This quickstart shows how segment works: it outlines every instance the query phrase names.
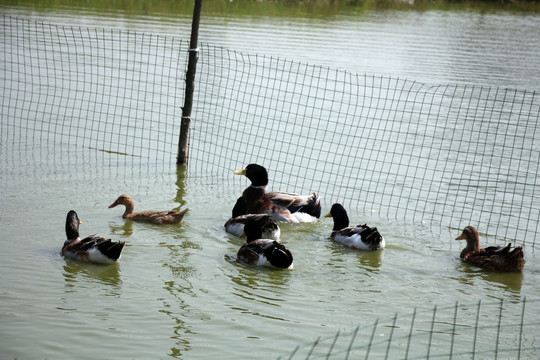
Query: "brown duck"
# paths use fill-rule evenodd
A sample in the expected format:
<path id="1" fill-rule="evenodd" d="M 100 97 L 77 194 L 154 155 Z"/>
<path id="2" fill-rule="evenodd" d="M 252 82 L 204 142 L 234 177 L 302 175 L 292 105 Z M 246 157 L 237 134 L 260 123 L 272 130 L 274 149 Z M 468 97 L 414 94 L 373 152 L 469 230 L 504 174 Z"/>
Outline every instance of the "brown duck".
<path id="1" fill-rule="evenodd" d="M 181 222 L 185 214 L 190 209 L 185 209 L 181 211 L 169 210 L 171 211 L 156 211 L 152 210 L 150 211 L 134 212 L 134 203 L 132 199 L 129 195 L 123 194 L 118 197 L 116 201 L 109 206 L 109 208 L 113 208 L 119 205 L 124 205 L 126 208 L 122 218 L 131 220 L 156 224 L 176 224 Z"/>
<path id="2" fill-rule="evenodd" d="M 455 239 L 458 240 L 467 240 L 467 245 L 460 254 L 460 258 L 465 262 L 484 268 L 498 271 L 517 272 L 522 271 L 525 261 L 522 247 L 517 247 L 511 250 L 511 242 L 505 247 L 497 246 L 493 246 L 485 248 L 480 248 L 478 231 L 472 226 L 468 226 L 463 229 L 462 234 Z"/>

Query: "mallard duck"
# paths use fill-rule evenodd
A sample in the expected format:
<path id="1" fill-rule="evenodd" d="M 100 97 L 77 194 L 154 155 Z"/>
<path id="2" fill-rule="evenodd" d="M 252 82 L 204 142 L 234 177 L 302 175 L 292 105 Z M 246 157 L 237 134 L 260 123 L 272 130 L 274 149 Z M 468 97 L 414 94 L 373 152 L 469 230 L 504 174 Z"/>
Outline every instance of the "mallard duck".
<path id="1" fill-rule="evenodd" d="M 126 242 L 114 242 L 110 239 L 103 238 L 94 234 L 82 239 L 79 236 L 79 226 L 82 222 L 80 221 L 76 212 L 72 210 L 67 213 L 65 228 L 66 232 L 66 239 L 60 253 L 64 256 L 81 261 L 86 262 L 105 264 L 111 264 L 119 260 Z"/>
<path id="2" fill-rule="evenodd" d="M 268 215 L 263 214 L 256 218 L 248 218 L 245 223 L 244 232 L 247 239 L 245 244 L 238 250 L 237 259 L 242 262 L 254 265 L 268 265 L 280 268 L 293 268 L 293 257 L 290 251 L 276 240 L 266 239 L 262 238 L 262 228 L 267 222 Z"/>
<path id="3" fill-rule="evenodd" d="M 332 205 L 330 212 L 325 217 L 333 217 L 334 224 L 331 236 L 335 241 L 353 249 L 366 250 L 378 250 L 385 247 L 385 241 L 383 237 L 379 232 L 376 227 L 370 227 L 365 224 L 356 226 L 349 226 L 349 219 L 345 209 L 339 202 Z"/>
<path id="4" fill-rule="evenodd" d="M 476 228 L 469 225 L 464 228 L 460 236 L 457 237 L 456 240 L 467 240 L 467 245 L 461 252 L 460 257 L 463 261 L 483 268 L 500 271 L 517 272 L 522 271 L 525 261 L 522 247 L 515 247 L 512 251 L 510 242 L 506 247 L 498 246 L 493 246 L 485 248 L 480 248 L 479 234 Z"/>
<path id="5" fill-rule="evenodd" d="M 261 216 L 265 216 L 266 221 L 262 226 L 262 238 L 277 240 L 280 238 L 280 229 L 277 223 L 264 214 L 247 214 L 246 206 L 243 197 L 239 197 L 232 211 L 232 216 L 225 224 L 225 230 L 230 233 L 237 236 L 242 236 L 244 233 L 244 228 L 246 220 L 250 218 L 260 218 Z"/>
<path id="6" fill-rule="evenodd" d="M 242 195 L 246 203 L 247 213 L 254 214 L 268 214 L 273 220 L 290 222 L 294 223 L 305 222 L 314 222 L 320 217 L 321 211 L 320 200 L 316 193 L 308 195 L 299 195 L 294 193 L 280 192 L 266 192 L 266 188 L 268 184 L 268 177 L 267 170 L 262 166 L 255 164 L 249 164 L 245 169 L 235 171 L 235 174 L 245 176 L 251 181 L 251 185 L 245 189 Z"/>
<path id="7" fill-rule="evenodd" d="M 116 201 L 109 206 L 109 208 L 113 208 L 120 204 L 125 206 L 125 211 L 121 218 L 156 224 L 176 224 L 181 222 L 185 214 L 190 209 L 185 209 L 181 211 L 169 210 L 171 211 L 154 211 L 154 210 L 138 212 L 134 212 L 134 203 L 132 199 L 129 195 L 123 194 L 118 197 Z"/>

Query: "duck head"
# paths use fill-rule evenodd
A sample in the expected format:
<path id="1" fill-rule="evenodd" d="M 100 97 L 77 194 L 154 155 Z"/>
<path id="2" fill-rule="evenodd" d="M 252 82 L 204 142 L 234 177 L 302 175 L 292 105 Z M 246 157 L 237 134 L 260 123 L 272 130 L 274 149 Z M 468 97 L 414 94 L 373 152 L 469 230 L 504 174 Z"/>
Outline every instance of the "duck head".
<path id="1" fill-rule="evenodd" d="M 479 234 L 476 228 L 470 225 L 464 228 L 461 234 L 455 240 L 467 240 L 467 246 L 462 252 L 460 256 L 463 259 L 464 255 L 470 252 L 475 251 L 480 249 L 479 240 Z"/>
<path id="2" fill-rule="evenodd" d="M 334 231 L 338 231 L 345 228 L 349 226 L 349 219 L 347 213 L 345 209 L 341 204 L 337 203 L 333 204 L 330 211 L 325 217 L 332 217 L 334 222 L 333 232 Z"/>
<path id="3" fill-rule="evenodd" d="M 242 170 L 238 170 L 234 171 L 235 174 L 240 175 L 244 175 L 252 182 L 251 186 L 264 186 L 268 185 L 268 174 L 266 169 L 262 166 L 255 164 L 249 164 L 246 168 Z"/>
<path id="4" fill-rule="evenodd" d="M 110 206 L 109 204 L 109 208 L 113 208 L 117 206 L 118 205 L 125 205 L 126 207 L 133 204 L 133 201 L 130 196 L 126 194 L 121 194 Z"/>
<path id="5" fill-rule="evenodd" d="M 132 199 L 129 195 L 125 194 L 123 194 L 118 197 L 116 201 L 109 206 L 109 208 L 113 208 L 117 206 L 118 205 L 124 205 L 125 207 L 125 211 L 123 215 L 121 217 L 126 218 L 133 213 L 134 209 L 134 203 Z"/>
<path id="6" fill-rule="evenodd" d="M 75 240 L 79 238 L 79 224 L 83 223 L 79 220 L 77 213 L 73 210 L 70 210 L 67 215 L 65 224 L 66 238 L 68 240 Z"/>

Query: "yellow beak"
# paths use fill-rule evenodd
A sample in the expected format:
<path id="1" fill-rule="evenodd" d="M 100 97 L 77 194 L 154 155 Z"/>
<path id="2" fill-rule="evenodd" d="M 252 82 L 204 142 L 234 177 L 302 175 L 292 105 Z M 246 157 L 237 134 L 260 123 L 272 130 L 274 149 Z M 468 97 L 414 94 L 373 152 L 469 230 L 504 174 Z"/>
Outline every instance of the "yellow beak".
<path id="1" fill-rule="evenodd" d="M 245 177 L 246 173 L 246 169 L 242 169 L 244 170 L 235 170 L 234 173 L 238 175 L 244 175 Z"/>

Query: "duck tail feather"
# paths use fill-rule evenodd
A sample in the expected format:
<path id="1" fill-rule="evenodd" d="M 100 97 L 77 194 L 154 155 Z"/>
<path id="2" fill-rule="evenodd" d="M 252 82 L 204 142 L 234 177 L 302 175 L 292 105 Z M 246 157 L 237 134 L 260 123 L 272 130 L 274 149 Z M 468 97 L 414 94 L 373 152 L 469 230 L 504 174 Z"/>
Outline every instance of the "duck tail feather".
<path id="1" fill-rule="evenodd" d="M 301 206 L 290 206 L 288 210 L 292 213 L 299 211 L 306 213 L 316 218 L 320 218 L 321 214 L 321 208 L 320 199 L 316 193 L 312 193 L 312 194 L 308 196 L 307 203 Z"/>
<path id="2" fill-rule="evenodd" d="M 125 245 L 125 242 L 119 242 L 107 241 L 101 243 L 97 245 L 100 252 L 107 257 L 115 261 L 118 260 Z"/>

